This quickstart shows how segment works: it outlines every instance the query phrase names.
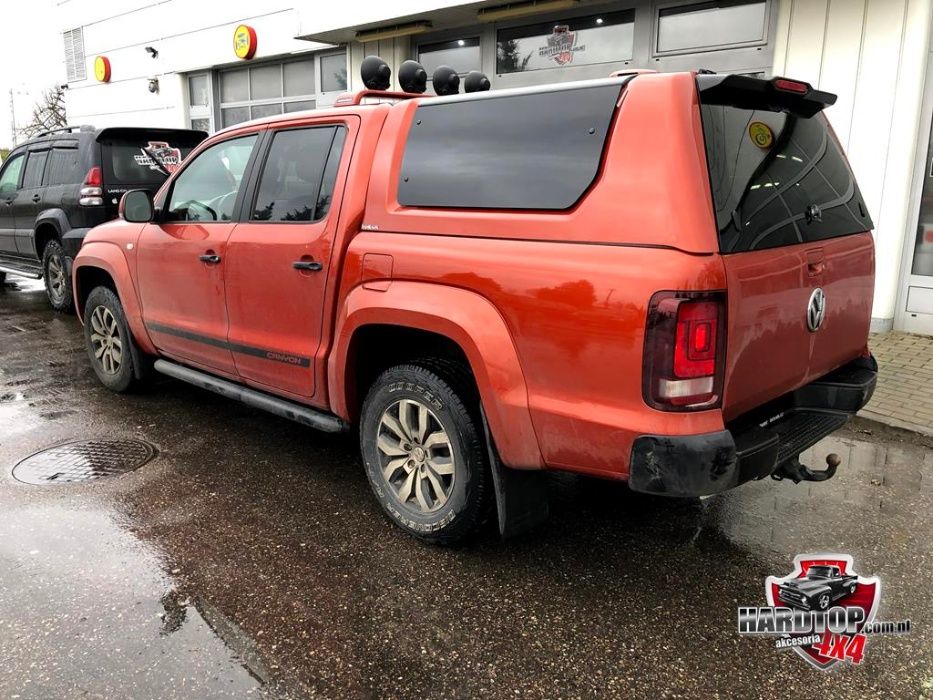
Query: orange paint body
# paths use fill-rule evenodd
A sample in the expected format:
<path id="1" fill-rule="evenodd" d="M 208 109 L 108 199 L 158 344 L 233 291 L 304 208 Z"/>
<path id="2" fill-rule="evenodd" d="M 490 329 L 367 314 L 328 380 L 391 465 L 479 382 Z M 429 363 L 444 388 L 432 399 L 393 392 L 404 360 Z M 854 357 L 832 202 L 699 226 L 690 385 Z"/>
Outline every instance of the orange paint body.
<path id="1" fill-rule="evenodd" d="M 720 255 L 695 80 L 692 74 L 639 75 L 623 87 L 597 179 L 574 208 L 566 211 L 443 210 L 400 206 L 396 197 L 405 141 L 420 98 L 393 105 L 352 106 L 260 121 L 214 135 L 190 156 L 229 136 L 315 124 L 341 124 L 349 130 L 328 218 L 305 225 L 245 221 L 145 225 L 115 222 L 93 230 L 75 262 L 75 287 L 80 299 L 80 269 L 98 266 L 112 275 L 130 317 L 131 329 L 143 349 L 354 420 L 356 415 L 350 352 L 355 334 L 372 323 L 405 326 L 442 335 L 457 343 L 470 362 L 497 447 L 505 465 L 525 469 L 553 468 L 626 479 L 633 442 L 640 435 L 691 435 L 722 430 L 730 420 L 857 357 L 866 345 L 873 283 L 873 250 L 869 233 L 737 255 Z M 660 290 L 726 290 L 727 310 L 724 392 L 721 408 L 686 412 L 649 409 L 643 396 L 642 369 L 649 300 Z M 306 367 L 270 361 L 153 330 L 164 325 L 195 331 L 233 345 L 259 346 L 284 355 L 311 358 Z M 819 258 L 819 282 L 838 303 L 828 309 L 826 333 L 807 334 L 804 311 L 810 287 L 808 264 Z M 289 266 L 304 256 L 323 263 L 323 272 L 305 276 Z M 197 258 L 208 250 L 223 255 L 224 265 L 206 269 Z"/>

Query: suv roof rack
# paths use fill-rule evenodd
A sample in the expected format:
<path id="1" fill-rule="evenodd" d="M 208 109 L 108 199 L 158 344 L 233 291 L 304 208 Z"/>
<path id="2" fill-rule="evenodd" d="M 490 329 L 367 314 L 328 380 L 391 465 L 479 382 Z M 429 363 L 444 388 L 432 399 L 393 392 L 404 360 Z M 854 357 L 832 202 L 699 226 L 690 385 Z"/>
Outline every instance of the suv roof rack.
<path id="1" fill-rule="evenodd" d="M 36 138 L 42 137 L 57 133 L 63 133 L 67 132 L 70 133 L 75 131 L 82 132 L 91 132 L 96 129 L 91 125 L 70 125 L 48 130 L 40 133 L 36 135 Z"/>

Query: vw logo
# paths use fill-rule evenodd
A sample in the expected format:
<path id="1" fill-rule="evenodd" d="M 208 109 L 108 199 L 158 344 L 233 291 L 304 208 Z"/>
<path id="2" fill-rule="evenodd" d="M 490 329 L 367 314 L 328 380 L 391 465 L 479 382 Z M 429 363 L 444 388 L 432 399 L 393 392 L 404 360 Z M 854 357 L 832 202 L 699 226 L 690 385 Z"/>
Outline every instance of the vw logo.
<path id="1" fill-rule="evenodd" d="M 807 309 L 807 321 L 808 329 L 812 332 L 816 332 L 821 326 L 824 320 L 826 311 L 826 299 L 824 291 L 820 288 L 815 288 L 810 296 Z"/>

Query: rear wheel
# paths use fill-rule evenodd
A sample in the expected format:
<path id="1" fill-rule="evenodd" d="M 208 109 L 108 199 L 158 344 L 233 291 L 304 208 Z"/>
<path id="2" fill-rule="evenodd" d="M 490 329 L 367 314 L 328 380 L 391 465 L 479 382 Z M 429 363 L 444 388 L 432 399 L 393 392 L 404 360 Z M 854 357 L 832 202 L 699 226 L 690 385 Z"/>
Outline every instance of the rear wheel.
<path id="1" fill-rule="evenodd" d="M 50 304 L 54 310 L 63 313 L 71 313 L 74 308 L 70 270 L 70 261 L 59 241 L 53 240 L 47 243 L 43 253 L 43 276 Z"/>
<path id="2" fill-rule="evenodd" d="M 387 369 L 373 384 L 364 403 L 360 425 L 361 452 L 372 490 L 389 519 L 409 533 L 433 544 L 451 544 L 464 540 L 477 530 L 488 512 L 490 480 L 482 428 L 470 389 L 453 372 L 440 374 L 422 366 L 410 364 Z"/>
<path id="3" fill-rule="evenodd" d="M 122 393 L 130 390 L 137 384 L 136 373 L 134 369 L 134 357 L 142 357 L 140 352 L 135 347 L 119 298 L 110 288 L 98 287 L 91 291 L 85 305 L 85 335 L 87 351 L 93 368 L 100 381 L 108 388 L 115 392 Z"/>

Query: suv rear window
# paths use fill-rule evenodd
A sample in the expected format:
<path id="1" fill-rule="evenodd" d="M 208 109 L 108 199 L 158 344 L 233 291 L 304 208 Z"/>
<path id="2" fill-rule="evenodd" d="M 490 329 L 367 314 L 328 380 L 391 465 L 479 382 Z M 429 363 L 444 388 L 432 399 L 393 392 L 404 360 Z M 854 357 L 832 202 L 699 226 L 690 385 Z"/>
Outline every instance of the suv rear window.
<path id="1" fill-rule="evenodd" d="M 153 131 L 122 129 L 105 130 L 99 137 L 104 181 L 107 187 L 139 187 L 158 188 L 167 177 L 165 172 L 175 172 L 185 157 L 207 136 L 202 132 L 177 130 Z"/>
<path id="2" fill-rule="evenodd" d="M 590 186 L 598 171 L 605 142 L 623 81 L 614 80 L 593 85 L 566 87 L 560 86 L 545 92 L 503 94 L 487 93 L 471 98 L 438 99 L 419 105 L 415 112 L 405 148 L 397 200 L 404 206 L 452 208 L 561 210 L 572 207 Z"/>
<path id="3" fill-rule="evenodd" d="M 868 231 L 873 225 L 852 171 L 822 111 L 809 117 L 788 112 L 709 103 L 701 90 L 701 111 L 711 188 L 715 207 L 721 253 L 734 253 L 803 243 Z"/>

